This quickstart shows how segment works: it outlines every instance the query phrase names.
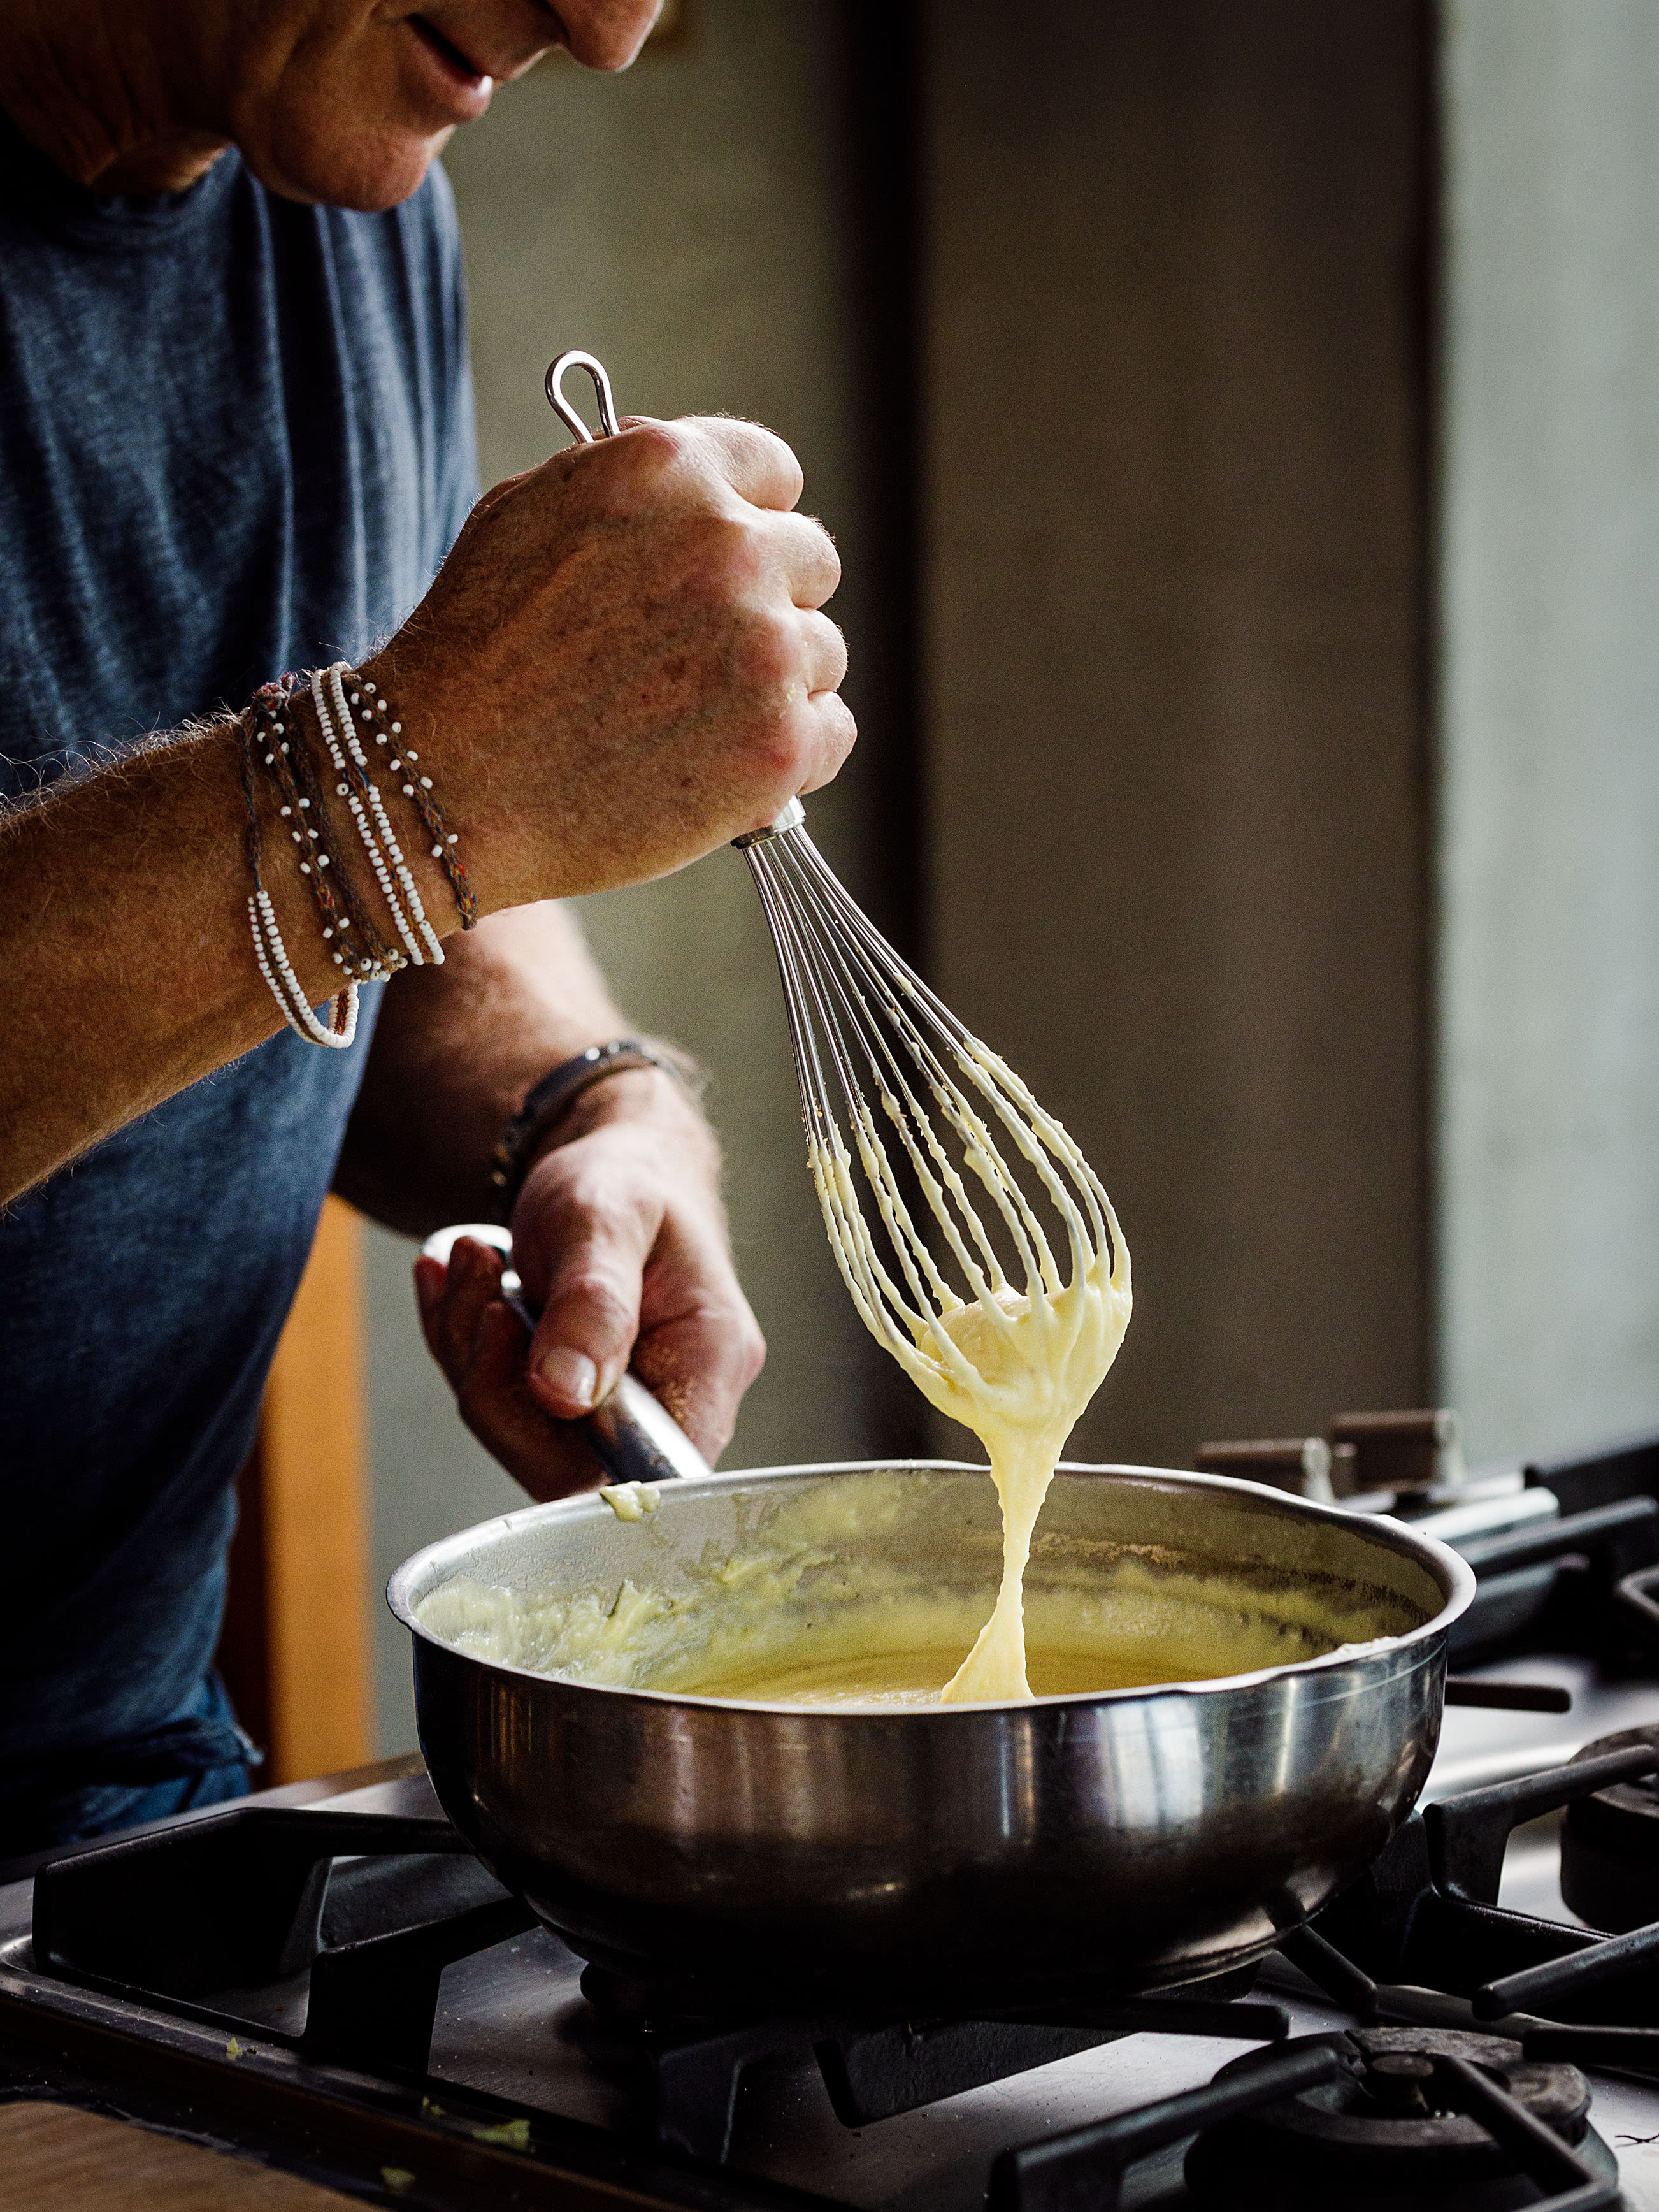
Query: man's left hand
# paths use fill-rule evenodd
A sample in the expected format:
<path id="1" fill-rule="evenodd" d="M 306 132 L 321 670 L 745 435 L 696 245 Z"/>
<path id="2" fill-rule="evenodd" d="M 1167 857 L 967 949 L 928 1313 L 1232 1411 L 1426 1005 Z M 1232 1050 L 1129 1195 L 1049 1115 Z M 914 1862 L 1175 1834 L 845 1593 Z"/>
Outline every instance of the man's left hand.
<path id="1" fill-rule="evenodd" d="M 513 1213 L 514 1266 L 542 1318 L 528 1348 L 520 1321 L 500 1297 L 501 1255 L 471 1239 L 458 1240 L 447 1267 L 423 1257 L 415 1267 L 417 1296 L 427 1343 L 454 1389 L 462 1418 L 484 1446 L 539 1500 L 596 1486 L 603 1471 L 573 1422 L 603 1400 L 628 1366 L 657 1395 L 711 1463 L 730 1437 L 742 1398 L 765 1361 L 765 1343 L 736 1277 L 729 1248 L 716 1143 L 700 1114 L 666 1074 L 636 1069 L 607 1078 L 576 1100 L 526 1177 Z"/>

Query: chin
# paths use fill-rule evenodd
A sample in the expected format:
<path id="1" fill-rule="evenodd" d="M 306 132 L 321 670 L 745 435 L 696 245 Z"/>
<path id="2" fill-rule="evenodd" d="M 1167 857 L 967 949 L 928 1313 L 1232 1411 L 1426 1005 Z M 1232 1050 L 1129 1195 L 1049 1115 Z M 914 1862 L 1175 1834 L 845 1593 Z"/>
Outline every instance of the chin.
<path id="1" fill-rule="evenodd" d="M 270 192 L 290 200 L 367 213 L 383 212 L 409 198 L 421 185 L 431 164 L 451 137 L 453 125 L 427 133 L 387 127 L 378 131 L 352 135 L 345 143 L 309 143 L 299 157 L 280 158 L 282 149 L 242 149 L 245 164 Z"/>

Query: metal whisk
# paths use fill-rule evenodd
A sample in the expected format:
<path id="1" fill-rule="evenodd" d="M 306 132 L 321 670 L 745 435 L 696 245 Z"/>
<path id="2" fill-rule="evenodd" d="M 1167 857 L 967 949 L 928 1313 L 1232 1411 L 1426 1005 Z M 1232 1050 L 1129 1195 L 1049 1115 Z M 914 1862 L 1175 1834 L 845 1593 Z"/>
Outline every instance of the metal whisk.
<path id="1" fill-rule="evenodd" d="M 981 1385 L 997 1364 L 996 1336 L 1014 1345 L 1013 1317 L 1030 1304 L 1040 1325 L 1025 1334 L 1021 1364 L 1052 1368 L 1082 1319 L 1049 1304 L 1069 1286 L 1101 1275 L 1127 1293 L 1127 1254 L 1106 1193 L 1073 1140 L 1013 1071 L 972 1034 L 881 936 L 831 870 L 802 827 L 804 810 L 796 799 L 769 828 L 739 840 L 764 905 L 779 963 L 799 1078 L 802 1109 L 825 1220 L 864 1324 L 926 1389 L 934 1367 L 960 1383 Z M 967 1306 L 985 1314 L 991 1335 L 978 1326 L 968 1346 L 943 1321 Z M 990 1202 L 990 1222 L 969 1191 L 969 1172 Z"/>
<path id="2" fill-rule="evenodd" d="M 795 799 L 769 827 L 737 840 L 757 883 L 774 943 L 788 1011 L 812 1164 L 830 1238 L 863 1322 L 935 1401 L 952 1412 L 950 1384 L 984 1390 L 987 1370 L 1010 1355 L 1031 1376 L 1061 1376 L 1069 1346 L 1086 1323 L 1080 1302 L 1063 1295 L 1104 1276 L 1121 1299 L 1128 1298 L 1128 1255 L 1107 1194 L 1075 1143 L 1012 1070 L 966 1029 L 881 935 L 835 877 L 802 826 L 805 811 Z M 603 434 L 615 434 L 618 422 L 606 371 L 590 354 L 564 353 L 548 370 L 547 397 L 576 438 L 590 443 L 593 435 L 560 387 L 567 368 L 582 368 L 595 383 Z M 991 1202 L 989 1223 L 971 1198 L 964 1172 L 971 1173 Z M 985 1317 L 975 1334 L 947 1324 L 967 1308 Z M 1016 1340 L 1014 1317 L 1027 1316 Z"/>

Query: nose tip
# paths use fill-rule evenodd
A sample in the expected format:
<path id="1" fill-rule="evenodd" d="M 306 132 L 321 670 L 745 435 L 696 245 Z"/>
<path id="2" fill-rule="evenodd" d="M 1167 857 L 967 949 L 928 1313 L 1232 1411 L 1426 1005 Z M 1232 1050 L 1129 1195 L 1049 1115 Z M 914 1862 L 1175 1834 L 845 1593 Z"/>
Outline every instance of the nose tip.
<path id="1" fill-rule="evenodd" d="M 566 0 L 556 10 L 564 33 L 561 41 L 581 65 L 599 72 L 615 72 L 627 68 L 636 58 L 657 21 L 660 0 L 633 0 L 633 5 L 619 5 L 619 0 Z"/>

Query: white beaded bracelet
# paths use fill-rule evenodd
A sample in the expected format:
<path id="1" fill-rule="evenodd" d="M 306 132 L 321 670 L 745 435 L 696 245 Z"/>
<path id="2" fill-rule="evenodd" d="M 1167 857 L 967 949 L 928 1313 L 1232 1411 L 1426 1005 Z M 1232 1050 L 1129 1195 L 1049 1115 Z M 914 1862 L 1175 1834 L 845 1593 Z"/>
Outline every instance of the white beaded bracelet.
<path id="1" fill-rule="evenodd" d="M 331 997 L 330 1023 L 318 1021 L 288 957 L 261 872 L 262 836 L 254 781 L 252 744 L 246 716 L 237 718 L 242 789 L 246 813 L 245 850 L 254 888 L 246 902 L 256 961 L 287 1025 L 311 1042 L 330 1048 L 345 1049 L 354 1042 L 357 1029 L 358 993 L 354 983 L 348 985 Z"/>
<path id="2" fill-rule="evenodd" d="M 284 947 L 269 893 L 261 886 L 247 901 L 257 963 L 289 1028 L 318 1046 L 338 1049 L 348 1048 L 355 1039 L 360 994 L 355 981 L 348 984 L 330 1000 L 330 1023 L 322 1024 L 309 1004 Z"/>
<path id="3" fill-rule="evenodd" d="M 391 826 L 378 787 L 369 776 L 367 763 L 344 692 L 342 673 L 350 674 L 348 663 L 336 663 L 328 672 L 336 709 L 348 752 L 357 769 L 410 911 L 434 964 L 443 964 L 445 957 L 441 942 L 427 920 L 418 888 Z"/>
<path id="4" fill-rule="evenodd" d="M 350 769 L 334 728 L 332 712 L 323 689 L 324 672 L 315 671 L 308 679 L 319 726 L 331 764 L 341 781 L 336 784 L 336 794 L 346 799 L 348 807 L 397 933 L 407 949 L 398 958 L 398 964 L 424 964 L 424 958 L 397 895 L 386 860 L 375 836 L 373 825 L 349 780 Z"/>
<path id="5" fill-rule="evenodd" d="M 309 683 L 325 746 L 337 775 L 336 794 L 346 800 L 396 928 L 414 965 L 443 964 L 442 945 L 428 923 L 415 884 L 393 833 L 377 787 L 366 774 L 339 678 L 346 663 L 338 663 L 327 672 L 313 672 Z M 324 690 L 325 675 L 338 702 L 339 731 Z M 409 906 L 407 911 L 392 878 L 394 868 Z M 424 954 L 415 928 L 418 926 L 429 945 Z"/>

